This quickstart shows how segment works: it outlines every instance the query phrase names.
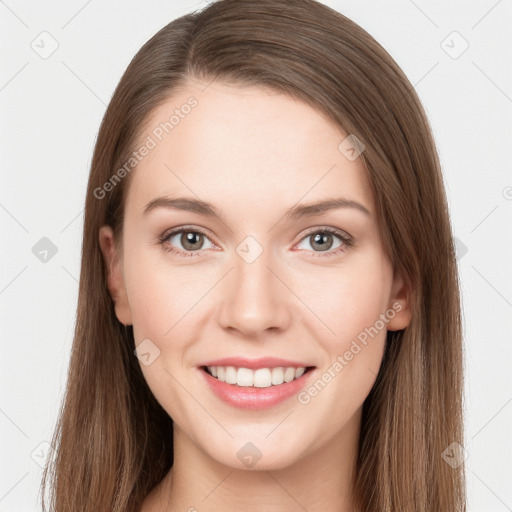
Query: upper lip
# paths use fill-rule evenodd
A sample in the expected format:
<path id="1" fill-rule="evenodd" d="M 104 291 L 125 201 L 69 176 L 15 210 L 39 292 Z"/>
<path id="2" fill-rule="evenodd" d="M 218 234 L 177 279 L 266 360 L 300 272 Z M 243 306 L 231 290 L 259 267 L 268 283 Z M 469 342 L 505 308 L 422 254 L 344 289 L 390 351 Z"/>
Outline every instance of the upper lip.
<path id="1" fill-rule="evenodd" d="M 198 366 L 233 366 L 238 368 L 242 367 L 251 369 L 283 367 L 293 367 L 297 368 L 302 367 L 307 368 L 313 366 L 306 363 L 272 357 L 264 357 L 256 359 L 251 359 L 240 357 L 228 357 L 219 359 L 207 361 Z"/>

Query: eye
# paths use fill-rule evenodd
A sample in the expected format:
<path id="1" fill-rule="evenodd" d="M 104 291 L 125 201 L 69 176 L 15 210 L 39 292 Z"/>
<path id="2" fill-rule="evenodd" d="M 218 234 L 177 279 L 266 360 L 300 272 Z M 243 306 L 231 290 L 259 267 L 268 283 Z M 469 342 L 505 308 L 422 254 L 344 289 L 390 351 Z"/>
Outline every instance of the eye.
<path id="1" fill-rule="evenodd" d="M 160 238 L 160 243 L 166 251 L 184 256 L 197 256 L 201 249 L 206 249 L 214 247 L 214 246 L 207 236 L 205 232 L 197 228 L 180 227 L 179 229 L 176 229 L 166 233 Z M 205 247 L 205 241 L 210 242 L 210 247 Z"/>
<path id="2" fill-rule="evenodd" d="M 315 254 L 313 256 L 327 257 L 336 255 L 347 250 L 353 244 L 353 240 L 343 232 L 334 228 L 327 227 L 323 228 L 317 228 L 313 231 L 310 231 L 301 241 L 297 247 L 304 242 L 310 241 L 309 244 Z M 335 241 L 336 237 L 340 241 L 337 246 Z"/>
<path id="3" fill-rule="evenodd" d="M 198 228 L 185 226 L 170 231 L 163 234 L 160 238 L 160 243 L 163 247 L 165 251 L 187 257 L 200 256 L 201 250 L 215 247 L 205 232 Z M 311 239 L 310 246 L 315 257 L 319 256 L 324 257 L 333 256 L 345 251 L 353 245 L 353 241 L 350 237 L 340 230 L 329 227 L 317 228 L 304 236 L 297 246 L 302 249 L 299 245 Z M 336 246 L 336 238 L 339 240 Z"/>

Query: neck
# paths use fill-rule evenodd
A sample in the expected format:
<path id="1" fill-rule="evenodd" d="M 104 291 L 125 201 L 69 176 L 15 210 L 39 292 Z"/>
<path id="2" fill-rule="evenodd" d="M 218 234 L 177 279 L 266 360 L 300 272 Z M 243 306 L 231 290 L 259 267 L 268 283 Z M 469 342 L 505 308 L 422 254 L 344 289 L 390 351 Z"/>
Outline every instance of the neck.
<path id="1" fill-rule="evenodd" d="M 248 469 L 234 468 L 223 464 L 212 458 L 199 447 L 175 424 L 173 440 L 175 449 L 173 466 L 160 485 L 153 490 L 144 503 L 142 512 L 172 511 L 205 512 L 222 510 L 226 512 L 239 511 L 242 506 L 254 512 L 276 512 L 284 510 L 306 510 L 310 512 L 356 512 L 353 496 L 360 426 L 360 410 L 336 437 L 325 441 L 320 449 L 305 454 L 288 467 L 266 470 Z"/>

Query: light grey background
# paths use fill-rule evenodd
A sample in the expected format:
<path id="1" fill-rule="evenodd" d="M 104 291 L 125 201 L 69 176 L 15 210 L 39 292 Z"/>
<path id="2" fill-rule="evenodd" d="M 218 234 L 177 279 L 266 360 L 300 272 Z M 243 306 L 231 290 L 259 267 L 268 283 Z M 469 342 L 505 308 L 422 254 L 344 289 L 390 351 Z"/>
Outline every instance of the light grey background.
<path id="1" fill-rule="evenodd" d="M 2 231 L 0 283 L 1 354 L 0 433 L 1 439 L 0 512 L 39 510 L 38 495 L 42 464 L 63 394 L 74 325 L 86 185 L 95 139 L 104 110 L 124 69 L 141 45 L 170 20 L 207 4 L 191 0 L 171 1 L 34 1 L 0 0 L 2 63 L 0 71 L 1 149 L 0 223 Z M 323 2 L 359 23 L 389 51 L 415 86 L 429 116 L 441 156 L 454 229 L 459 245 L 459 264 L 464 307 L 467 379 L 466 427 L 469 511 L 503 512 L 512 510 L 512 387 L 510 367 L 512 362 L 511 323 L 512 314 L 511 243 L 512 192 L 511 153 L 512 75 L 511 71 L 512 7 L 511 0 L 453 1 L 400 0 L 388 1 L 332 0 Z M 51 240 L 58 252 L 45 255 L 31 250 L 44 236 Z M 50 55 L 45 55 L 58 43 L 58 48 Z"/>

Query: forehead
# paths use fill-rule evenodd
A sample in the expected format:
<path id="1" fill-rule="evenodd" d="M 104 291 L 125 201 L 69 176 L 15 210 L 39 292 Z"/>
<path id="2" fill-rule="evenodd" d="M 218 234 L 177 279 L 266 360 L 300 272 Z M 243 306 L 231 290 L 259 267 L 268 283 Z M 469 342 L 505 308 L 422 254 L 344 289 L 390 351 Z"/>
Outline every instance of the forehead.
<path id="1" fill-rule="evenodd" d="M 127 198 L 127 208 L 135 208 L 139 213 L 146 204 L 157 196 L 194 196 L 222 206 L 227 202 L 246 211 L 256 212 L 258 207 L 282 204 L 288 207 L 300 201 L 308 202 L 319 198 L 345 196 L 363 203 L 371 210 L 373 203 L 365 168 L 361 158 L 348 159 L 340 146 L 348 135 L 320 112 L 309 105 L 284 94 L 258 87 L 234 86 L 219 82 L 208 84 L 191 80 L 186 86 L 178 91 L 151 113 L 146 121 L 139 141 L 149 147 L 132 172 Z"/>

